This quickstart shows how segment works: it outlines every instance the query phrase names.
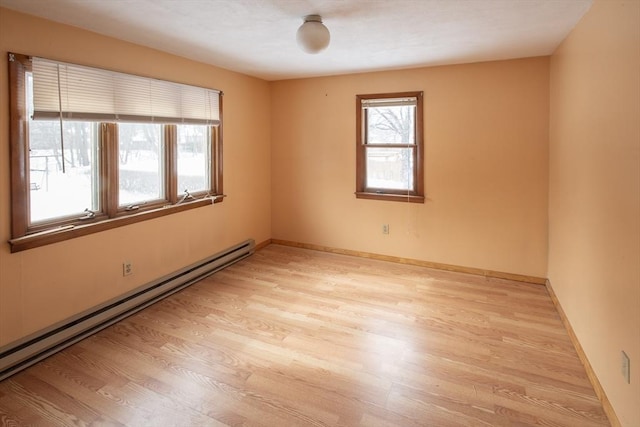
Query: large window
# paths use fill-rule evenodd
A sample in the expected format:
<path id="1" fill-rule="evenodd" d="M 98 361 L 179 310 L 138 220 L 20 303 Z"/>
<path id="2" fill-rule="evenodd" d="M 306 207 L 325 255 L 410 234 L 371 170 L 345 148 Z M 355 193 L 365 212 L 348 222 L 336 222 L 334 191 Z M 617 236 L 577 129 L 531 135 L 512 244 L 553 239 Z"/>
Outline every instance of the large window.
<path id="1" fill-rule="evenodd" d="M 356 140 L 357 149 L 356 156 L 356 197 L 372 199 L 415 202 L 424 203 L 423 182 L 423 127 L 422 92 L 404 92 L 400 93 L 365 95 L 357 95 Z"/>
<path id="2" fill-rule="evenodd" d="M 10 53 L 11 148 L 12 252 L 22 250 L 222 201 L 222 140 L 221 135 L 222 97 L 219 91 L 19 55 Z"/>

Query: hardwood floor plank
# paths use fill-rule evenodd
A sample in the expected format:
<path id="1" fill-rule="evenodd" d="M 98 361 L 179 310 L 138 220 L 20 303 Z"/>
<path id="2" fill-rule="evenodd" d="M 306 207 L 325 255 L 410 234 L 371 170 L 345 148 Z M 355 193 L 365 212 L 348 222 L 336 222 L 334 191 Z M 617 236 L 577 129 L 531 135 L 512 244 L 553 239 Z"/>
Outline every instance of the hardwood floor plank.
<path id="1" fill-rule="evenodd" d="M 206 376 L 200 377 L 195 373 L 189 372 L 187 368 L 175 365 L 184 359 L 176 358 L 177 362 L 171 362 L 171 357 L 160 349 L 151 350 L 147 353 L 124 352 L 124 357 L 116 355 L 115 360 L 108 350 L 114 345 L 118 345 L 118 337 L 108 340 L 106 347 L 96 340 L 90 344 L 91 350 L 97 352 L 89 356 L 106 366 L 112 365 L 109 370 L 119 370 L 119 376 L 129 380 L 125 385 L 111 388 L 113 390 L 119 390 L 130 388 L 130 384 L 138 384 L 163 396 L 168 397 L 184 406 L 221 422 L 232 420 L 236 423 L 246 419 L 232 410 L 233 401 L 228 398 L 227 389 L 222 389 L 219 383 L 216 388 L 208 382 Z M 116 403 L 116 409 L 127 408 L 126 400 L 118 400 L 115 393 L 102 393 L 103 397 Z M 145 411 L 130 410 L 133 414 Z M 214 424 L 212 420 L 203 425 Z M 194 382 L 194 375 L 199 380 Z M 174 411 L 179 415 L 181 410 Z"/>
<path id="2" fill-rule="evenodd" d="M 17 375 L 19 379 L 8 379 L 8 391 L 15 400 L 25 406 L 29 407 L 31 417 L 36 415 L 39 419 L 37 423 L 58 426 L 79 425 L 88 425 L 97 419 L 96 413 L 89 410 L 83 403 L 79 402 L 60 392 L 57 388 L 38 378 L 28 373 L 22 372 Z M 32 391 L 37 389 L 37 394 Z"/>
<path id="3" fill-rule="evenodd" d="M 545 287 L 524 283 L 276 245 L 269 245 L 255 254 L 86 339 L 0 383 L 0 423 L 4 425 L 197 426 L 427 426 L 609 426 L 608 422 Z"/>

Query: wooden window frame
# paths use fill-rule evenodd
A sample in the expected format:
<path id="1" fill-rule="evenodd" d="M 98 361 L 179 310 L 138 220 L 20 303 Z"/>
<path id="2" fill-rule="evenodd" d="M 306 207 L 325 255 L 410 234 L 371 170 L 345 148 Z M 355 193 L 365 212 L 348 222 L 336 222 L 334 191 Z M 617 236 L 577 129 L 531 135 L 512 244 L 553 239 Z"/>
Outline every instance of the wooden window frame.
<path id="1" fill-rule="evenodd" d="M 220 124 L 208 125 L 210 141 L 210 190 L 191 193 L 195 199 L 179 203 L 180 197 L 177 187 L 177 124 L 164 124 L 162 133 L 165 161 L 164 171 L 166 199 L 159 200 L 130 209 L 118 205 L 118 156 L 117 123 L 98 122 L 99 166 L 100 181 L 98 192 L 101 208 L 93 218 L 80 220 L 78 215 L 30 225 L 29 124 L 29 120 L 26 102 L 26 73 L 30 71 L 30 57 L 21 54 L 9 53 L 10 110 L 10 140 L 11 228 L 12 237 L 9 241 L 11 252 L 17 252 L 148 220 L 222 202 L 224 198 L 223 189 L 223 157 L 222 126 L 223 96 L 220 92 L 219 107 Z"/>
<path id="2" fill-rule="evenodd" d="M 424 203 L 424 166 L 423 155 L 424 149 L 423 134 L 423 92 L 418 91 L 410 92 L 384 93 L 374 94 L 356 95 L 356 189 L 355 193 L 356 198 L 417 203 Z M 392 99 L 395 98 L 416 98 L 416 104 L 414 138 L 413 174 L 414 190 L 400 190 L 366 187 L 367 178 L 366 161 L 367 122 L 366 113 L 363 104 L 363 100 L 384 99 Z M 406 146 L 399 144 L 376 145 L 376 147 L 401 147 Z"/>

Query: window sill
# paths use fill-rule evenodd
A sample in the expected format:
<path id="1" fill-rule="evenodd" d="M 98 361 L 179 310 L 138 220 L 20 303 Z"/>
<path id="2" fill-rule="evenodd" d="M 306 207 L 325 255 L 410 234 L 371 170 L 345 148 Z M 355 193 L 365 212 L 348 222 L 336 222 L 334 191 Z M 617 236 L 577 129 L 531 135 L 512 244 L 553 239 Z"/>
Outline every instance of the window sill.
<path id="1" fill-rule="evenodd" d="M 73 225 L 63 226 L 17 238 L 9 240 L 12 253 L 18 252 L 43 246 L 120 227 L 189 210 L 221 202 L 223 196 L 202 199 L 182 204 L 169 206 L 123 216 L 80 225 Z"/>
<path id="2" fill-rule="evenodd" d="M 379 200 L 401 202 L 420 203 L 424 203 L 425 198 L 424 196 L 401 194 L 382 193 L 374 192 L 355 192 L 356 198 L 365 199 Z"/>

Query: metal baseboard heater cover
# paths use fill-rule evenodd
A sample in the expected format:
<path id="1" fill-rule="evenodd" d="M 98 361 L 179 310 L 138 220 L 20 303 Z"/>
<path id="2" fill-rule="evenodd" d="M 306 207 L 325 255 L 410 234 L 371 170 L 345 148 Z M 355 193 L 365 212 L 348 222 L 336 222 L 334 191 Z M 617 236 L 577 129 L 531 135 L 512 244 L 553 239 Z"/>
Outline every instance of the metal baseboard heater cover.
<path id="1" fill-rule="evenodd" d="M 249 239 L 214 255 L 157 280 L 142 286 L 116 298 L 99 305 L 38 332 L 0 348 L 0 381 L 77 342 L 141 310 L 166 297 L 226 267 L 251 255 L 255 250 L 255 240 Z"/>

